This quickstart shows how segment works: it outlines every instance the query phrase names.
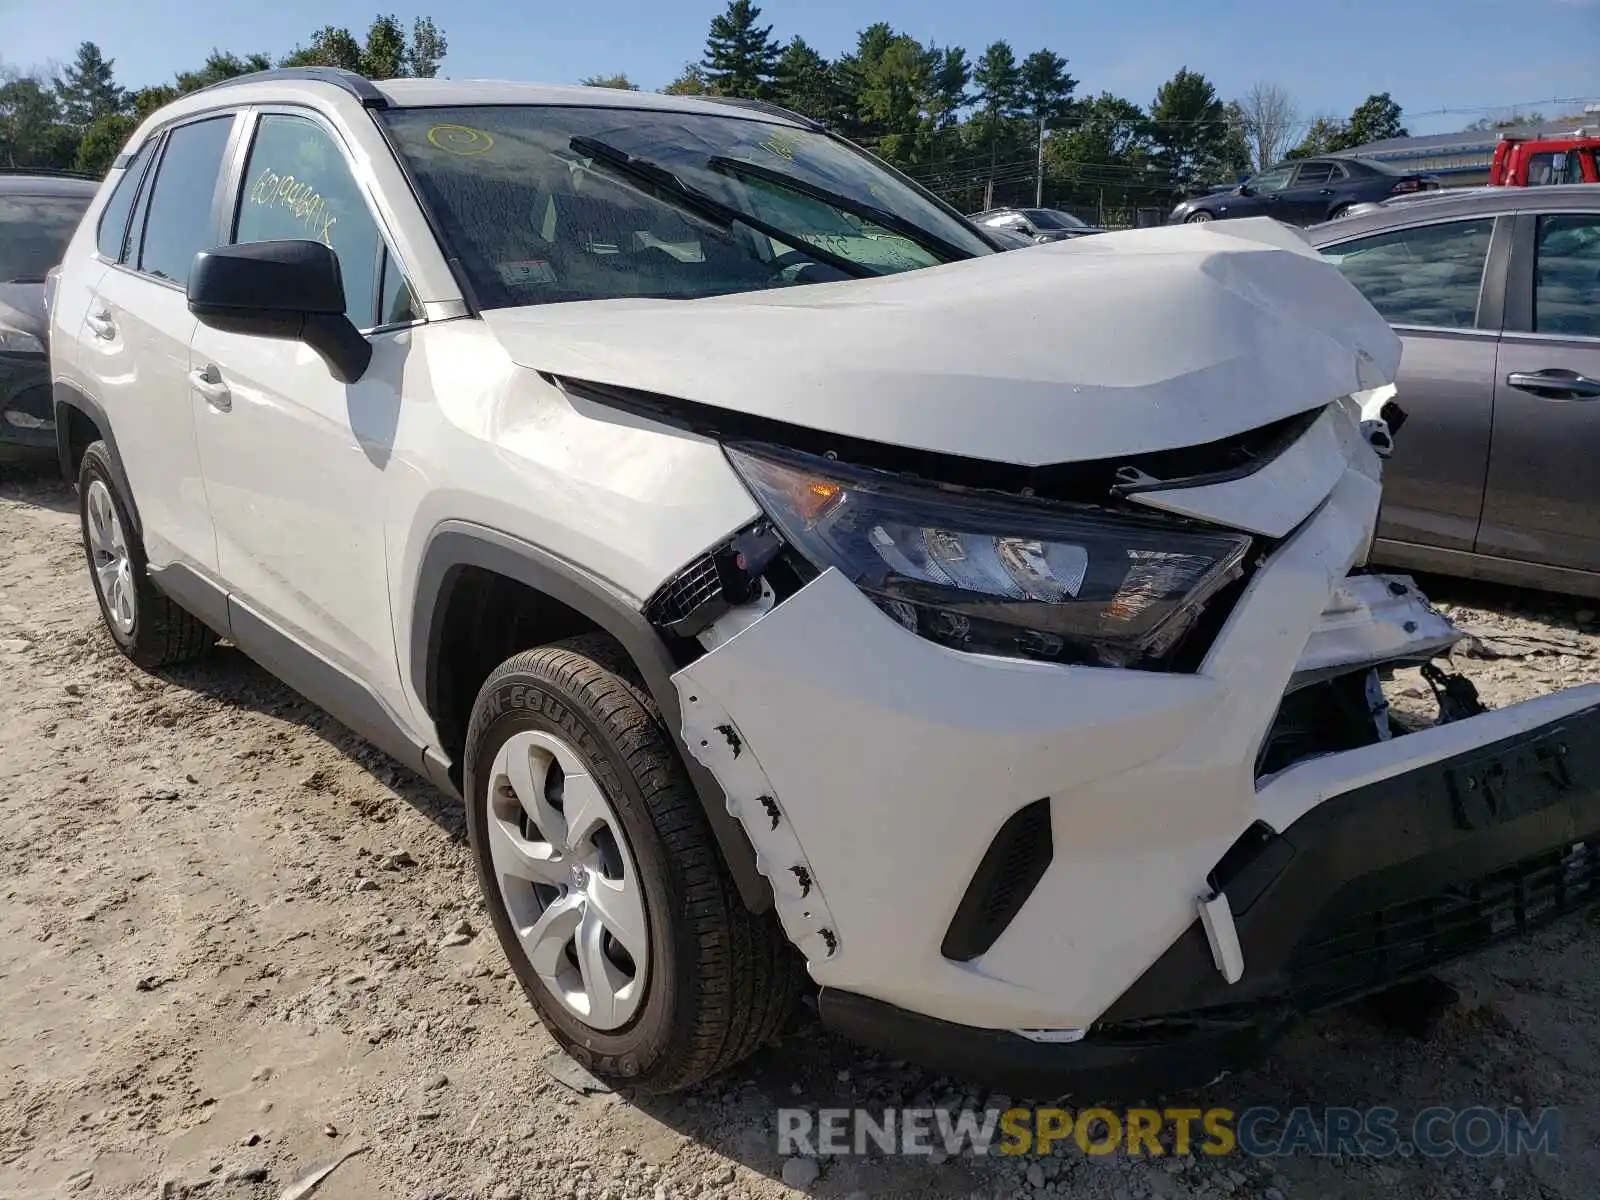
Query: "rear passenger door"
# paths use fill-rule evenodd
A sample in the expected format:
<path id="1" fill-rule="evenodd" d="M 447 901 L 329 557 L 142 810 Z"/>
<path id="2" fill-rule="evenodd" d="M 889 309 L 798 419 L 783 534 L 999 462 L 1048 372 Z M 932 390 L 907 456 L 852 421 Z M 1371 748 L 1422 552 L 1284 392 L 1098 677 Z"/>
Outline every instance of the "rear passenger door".
<path id="1" fill-rule="evenodd" d="M 1600 215 L 1600 211 L 1522 213 L 1517 216 L 1506 325 L 1496 379 L 1493 441 L 1484 514 L 1477 547 L 1481 553 L 1557 567 L 1600 572 L 1600 418 Z"/>
<path id="2" fill-rule="evenodd" d="M 1296 224 L 1305 225 L 1326 220 L 1334 194 L 1332 185 L 1338 169 L 1332 163 L 1312 161 L 1299 164 L 1293 183 L 1279 195 L 1279 211 L 1274 213 L 1280 219 Z"/>
<path id="3" fill-rule="evenodd" d="M 194 255 L 216 244 L 223 223 L 219 180 L 235 127 L 234 113 L 199 117 L 166 130 L 136 202 L 114 264 L 101 277 L 87 306 L 79 367 L 108 416 L 139 514 L 147 555 L 157 568 L 179 560 L 212 574 L 217 566 L 216 544 L 201 475 L 187 381 L 189 343 L 197 322 L 187 308 L 186 285 Z"/>
<path id="4" fill-rule="evenodd" d="M 1500 322 L 1500 269 L 1488 272 L 1492 256 L 1498 265 L 1512 232 L 1507 218 L 1477 217 L 1419 225 L 1362 236 L 1321 249 L 1401 335 L 1404 349 L 1397 385 L 1397 401 L 1409 417 L 1384 470 L 1384 497 L 1377 536 L 1384 541 L 1471 552 L 1475 544 L 1488 471 Z"/>

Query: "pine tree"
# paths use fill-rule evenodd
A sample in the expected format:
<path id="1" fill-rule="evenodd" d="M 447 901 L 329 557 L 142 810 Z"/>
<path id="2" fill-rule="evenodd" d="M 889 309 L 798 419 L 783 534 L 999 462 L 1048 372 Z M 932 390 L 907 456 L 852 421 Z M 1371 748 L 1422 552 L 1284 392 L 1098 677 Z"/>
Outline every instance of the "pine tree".
<path id="1" fill-rule="evenodd" d="M 756 24 L 762 10 L 749 0 L 729 0 L 727 11 L 712 20 L 707 39 L 704 66 L 709 85 L 717 93 L 730 96 L 759 98 L 769 95 L 781 52 L 778 44 L 772 36 L 772 25 L 761 27 Z"/>
<path id="2" fill-rule="evenodd" d="M 54 88 L 64 122 L 80 129 L 86 127 L 97 118 L 122 111 L 127 104 L 127 93 L 114 82 L 113 61 L 105 59 L 99 47 L 93 42 L 85 41 L 79 47 L 75 61 L 63 71 Z"/>

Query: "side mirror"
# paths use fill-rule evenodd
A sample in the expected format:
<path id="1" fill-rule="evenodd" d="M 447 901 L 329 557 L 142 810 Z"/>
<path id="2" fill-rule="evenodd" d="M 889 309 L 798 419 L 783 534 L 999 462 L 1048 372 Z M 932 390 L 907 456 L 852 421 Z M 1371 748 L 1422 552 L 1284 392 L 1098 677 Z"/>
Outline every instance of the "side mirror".
<path id="1" fill-rule="evenodd" d="M 1256 194 L 1256 189 L 1247 183 L 1240 183 L 1237 189 L 1237 194 L 1243 197 L 1248 197 Z"/>
<path id="2" fill-rule="evenodd" d="M 281 240 L 224 246 L 198 254 L 191 268 L 187 290 L 188 308 L 204 325 L 224 331 L 305 342 L 321 356 L 336 379 L 347 384 L 360 380 L 370 363 L 373 349 L 345 314 L 345 298 L 337 255 L 321 241 Z"/>

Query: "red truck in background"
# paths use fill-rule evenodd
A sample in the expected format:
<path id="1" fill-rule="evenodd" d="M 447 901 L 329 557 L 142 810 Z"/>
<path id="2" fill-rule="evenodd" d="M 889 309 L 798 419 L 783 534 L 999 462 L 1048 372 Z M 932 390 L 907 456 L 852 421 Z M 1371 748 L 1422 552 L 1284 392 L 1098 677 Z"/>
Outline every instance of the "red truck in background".
<path id="1" fill-rule="evenodd" d="M 1600 132 L 1579 128 L 1570 134 L 1526 139 L 1503 136 L 1496 146 L 1490 169 L 1488 182 L 1490 186 L 1538 186 L 1567 183 L 1600 183 Z"/>

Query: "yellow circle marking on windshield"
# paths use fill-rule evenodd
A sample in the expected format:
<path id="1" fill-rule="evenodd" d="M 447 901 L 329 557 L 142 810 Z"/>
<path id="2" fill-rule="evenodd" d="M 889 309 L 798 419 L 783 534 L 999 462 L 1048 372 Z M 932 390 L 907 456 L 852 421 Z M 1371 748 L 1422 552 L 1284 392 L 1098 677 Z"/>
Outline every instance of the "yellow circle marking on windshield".
<path id="1" fill-rule="evenodd" d="M 795 149 L 792 141 L 781 133 L 775 130 L 766 140 L 760 143 L 760 147 L 777 156 L 791 162 L 795 160 Z"/>
<path id="2" fill-rule="evenodd" d="M 431 127 L 427 134 L 428 143 L 439 149 L 460 156 L 474 156 L 488 153 L 494 146 L 494 139 L 488 132 L 459 124 L 441 124 Z"/>

